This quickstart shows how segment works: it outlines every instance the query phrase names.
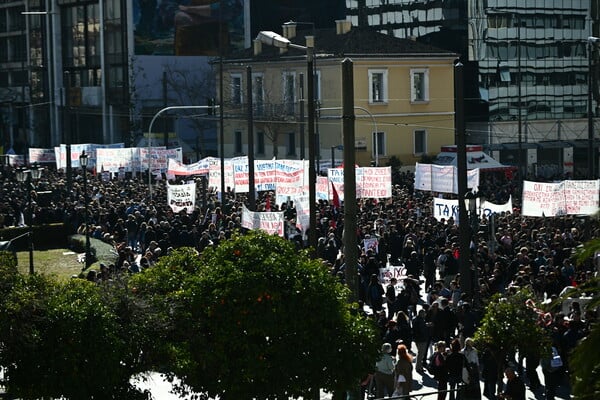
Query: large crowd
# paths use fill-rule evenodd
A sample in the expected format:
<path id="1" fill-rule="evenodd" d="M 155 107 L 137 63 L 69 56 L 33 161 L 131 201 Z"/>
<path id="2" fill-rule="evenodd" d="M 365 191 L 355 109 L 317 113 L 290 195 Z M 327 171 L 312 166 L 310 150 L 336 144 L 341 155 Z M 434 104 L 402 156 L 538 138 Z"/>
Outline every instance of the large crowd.
<path id="1" fill-rule="evenodd" d="M 450 400 L 454 400 L 454 389 L 461 380 L 463 360 L 470 366 L 471 382 L 485 381 L 483 395 L 490 399 L 502 398 L 523 399 L 525 383 L 535 392 L 542 387 L 535 368 L 541 363 L 545 379 L 545 399 L 554 400 L 556 389 L 568 372 L 568 352 L 586 334 L 597 313 L 574 302 L 568 312 L 556 310 L 547 325 L 554 347 L 564 362 L 560 368 L 552 368 L 547 361 L 521 355 L 515 365 L 496 358 L 490 349 L 475 350 L 472 340 L 480 320 L 482 300 L 496 293 L 504 294 L 522 287 L 530 287 L 537 302 L 555 298 L 568 287 L 583 283 L 598 273 L 593 261 L 575 266 L 572 256 L 575 248 L 600 234 L 598 220 L 588 217 L 564 216 L 552 218 L 525 217 L 519 214 L 520 182 L 499 172 L 484 175 L 479 193 L 492 202 L 503 203 L 512 198 L 515 212 L 480 218 L 473 225 L 470 245 L 477 272 L 477 298 L 461 292 L 458 256 L 459 238 L 457 225 L 447 220 L 436 221 L 432 212 L 432 193 L 414 190 L 412 172 L 394 174 L 393 197 L 388 199 L 360 199 L 357 234 L 359 244 L 360 302 L 381 328 L 382 361 L 378 362 L 374 377 L 378 397 L 409 392 L 414 374 L 429 375 L 437 381 L 441 400 L 449 393 Z M 246 195 L 228 192 L 222 196 L 197 184 L 199 202 L 192 209 L 174 213 L 168 205 L 165 180 L 154 181 L 150 192 L 146 176 L 136 176 L 107 180 L 88 172 L 85 194 L 81 171 L 75 171 L 69 191 L 64 172 L 46 168 L 34 188 L 16 181 L 14 168 L 5 167 L 1 172 L 0 228 L 30 224 L 65 223 L 71 233 L 81 233 L 112 244 L 119 257 L 114 264 L 102 266 L 90 279 L 106 278 L 116 271 L 138 272 L 153 265 L 163 254 L 182 246 L 194 247 L 200 252 L 229 238 L 235 230 L 243 231 L 241 224 L 242 205 L 248 203 Z M 343 211 L 326 201 L 320 201 L 316 207 L 318 244 L 316 252 L 334 275 L 344 280 Z M 306 237 L 295 227 L 296 213 L 292 200 L 277 205 L 273 192 L 260 192 L 256 210 L 284 211 L 287 238 L 300 247 L 307 246 Z M 406 266 L 406 279 L 380 282 L 378 270 L 390 264 Z M 476 384 L 460 392 L 463 399 L 480 399 L 482 395 Z M 377 238 L 378 247 L 366 249 L 363 240 Z M 505 367 L 506 385 L 493 371 Z M 406 380 L 400 385 L 397 379 L 400 374 Z"/>

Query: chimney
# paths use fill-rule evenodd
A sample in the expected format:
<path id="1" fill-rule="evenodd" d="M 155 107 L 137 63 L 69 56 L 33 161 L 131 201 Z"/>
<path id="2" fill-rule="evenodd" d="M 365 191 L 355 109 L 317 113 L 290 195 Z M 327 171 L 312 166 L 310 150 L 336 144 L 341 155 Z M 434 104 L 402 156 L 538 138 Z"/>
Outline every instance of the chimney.
<path id="1" fill-rule="evenodd" d="M 260 40 L 258 39 L 254 39 L 253 42 L 253 50 L 254 56 L 256 56 L 262 53 L 262 44 Z"/>
<path id="2" fill-rule="evenodd" d="M 289 21 L 291 22 L 284 23 L 282 26 L 283 36 L 290 40 L 296 37 L 296 30 L 297 26 L 296 23 Z"/>
<path id="3" fill-rule="evenodd" d="M 351 30 L 351 21 L 347 20 L 337 20 L 335 21 L 336 25 L 336 33 L 337 35 L 341 35 L 347 33 Z"/>
<path id="4" fill-rule="evenodd" d="M 314 48 L 315 38 L 314 36 L 310 35 L 305 37 L 306 45 L 306 47 L 310 47 Z"/>

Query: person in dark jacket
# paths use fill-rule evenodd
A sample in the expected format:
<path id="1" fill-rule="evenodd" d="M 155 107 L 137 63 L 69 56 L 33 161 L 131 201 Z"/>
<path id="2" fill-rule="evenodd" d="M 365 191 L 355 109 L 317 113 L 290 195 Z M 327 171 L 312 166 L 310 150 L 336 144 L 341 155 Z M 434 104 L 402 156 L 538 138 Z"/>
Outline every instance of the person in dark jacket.
<path id="1" fill-rule="evenodd" d="M 367 288 L 367 292 L 366 297 L 367 303 L 373 311 L 373 313 L 377 313 L 383 309 L 383 297 L 385 293 L 383 286 L 379 281 L 377 275 L 373 274 L 370 279 L 370 282 Z"/>
<path id="2" fill-rule="evenodd" d="M 446 363 L 448 371 L 449 395 L 449 400 L 455 400 L 456 396 L 455 390 L 460 388 L 458 387 L 462 382 L 462 370 L 465 365 L 466 367 L 466 360 L 464 354 L 461 353 L 461 348 L 459 339 L 453 339 L 450 345 L 450 353 L 446 359 Z"/>
<path id="3" fill-rule="evenodd" d="M 412 323 L 412 338 L 415 343 L 417 348 L 416 367 L 416 371 L 421 374 L 424 372 L 423 367 L 425 361 L 427 356 L 427 346 L 430 338 L 429 331 L 426 320 L 426 313 L 424 309 L 419 309 L 417 316 L 413 318 Z"/>
<path id="4" fill-rule="evenodd" d="M 509 367 L 505 369 L 504 373 L 507 379 L 504 391 L 498 395 L 498 398 L 504 400 L 525 400 L 526 389 L 525 385 L 521 379 L 517 376 L 515 372 L 512 368 Z"/>
<path id="5" fill-rule="evenodd" d="M 448 368 L 446 362 L 446 343 L 443 341 L 438 341 L 435 346 L 435 350 L 429 362 L 429 370 L 438 384 L 437 386 L 438 394 L 437 400 L 445 400 L 448 380 Z"/>
<path id="6" fill-rule="evenodd" d="M 484 383 L 483 395 L 490 400 L 496 400 L 496 391 L 498 379 L 498 362 L 494 353 L 492 349 L 488 347 L 482 352 L 481 369 L 482 369 L 481 373 Z"/>

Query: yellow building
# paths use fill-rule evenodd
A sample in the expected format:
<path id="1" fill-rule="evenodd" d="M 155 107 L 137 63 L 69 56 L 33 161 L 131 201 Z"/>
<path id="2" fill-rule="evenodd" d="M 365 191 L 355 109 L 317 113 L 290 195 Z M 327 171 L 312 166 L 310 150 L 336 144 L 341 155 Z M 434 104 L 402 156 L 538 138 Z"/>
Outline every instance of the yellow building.
<path id="1" fill-rule="evenodd" d="M 361 166 L 377 165 L 384 166 L 393 155 L 407 166 L 413 165 L 424 155 L 436 155 L 442 145 L 454 144 L 454 64 L 458 55 L 410 40 L 396 38 L 369 30 L 351 28 L 349 21 L 337 21 L 336 30 L 301 30 L 293 24 L 284 25 L 283 36 L 302 47 L 314 45 L 314 67 L 317 149 L 317 159 L 322 169 L 333 162 L 338 166 L 342 158 L 342 61 L 346 58 L 353 60 L 353 80 L 355 115 L 355 148 L 357 164 Z M 225 157 L 248 154 L 248 131 L 253 131 L 254 153 L 256 158 L 308 158 L 307 89 L 307 49 L 280 49 L 263 44 L 257 38 L 253 48 L 226 58 L 223 62 L 223 77 Z M 215 62 L 214 66 L 219 79 L 219 64 Z M 247 112 L 252 101 L 252 116 Z"/>

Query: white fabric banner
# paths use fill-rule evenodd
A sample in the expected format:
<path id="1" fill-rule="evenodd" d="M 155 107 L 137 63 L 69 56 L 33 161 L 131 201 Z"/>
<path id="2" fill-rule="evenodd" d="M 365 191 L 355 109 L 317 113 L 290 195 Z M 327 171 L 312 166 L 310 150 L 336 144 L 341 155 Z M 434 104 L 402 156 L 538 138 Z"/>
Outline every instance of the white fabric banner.
<path id="1" fill-rule="evenodd" d="M 598 211 L 600 196 L 600 180 L 569 180 L 555 183 L 523 181 L 523 200 L 521 214 L 525 216 L 530 216 L 547 217 L 565 215 L 590 215 L 594 214 Z"/>
<path id="2" fill-rule="evenodd" d="M 213 157 L 207 157 L 197 162 L 192 164 L 184 164 L 177 160 L 170 158 L 168 161 L 168 173 L 174 175 L 186 176 L 197 175 L 208 175 L 210 166 L 216 164 L 214 163 L 219 163 L 220 159 Z"/>
<path id="3" fill-rule="evenodd" d="M 284 212 L 254 212 L 249 210 L 244 206 L 243 206 L 241 223 L 242 227 L 253 230 L 258 229 L 262 230 L 270 234 L 276 234 L 279 236 L 284 237 Z"/>
<path id="4" fill-rule="evenodd" d="M 479 209 L 479 213 L 480 217 L 488 217 L 493 214 L 501 214 L 502 212 L 506 212 L 513 213 L 512 199 L 512 195 L 505 204 L 496 204 L 488 201 L 484 201 Z"/>
<path id="5" fill-rule="evenodd" d="M 430 191 L 442 193 L 458 193 L 457 172 L 457 168 L 453 166 L 445 166 L 441 165 L 416 163 L 415 168 L 415 177 L 414 186 L 416 190 Z M 477 189 L 479 185 L 480 173 L 479 169 L 467 170 L 467 188 Z"/>
<path id="6" fill-rule="evenodd" d="M 167 202 L 175 214 L 185 209 L 188 214 L 193 212 L 195 206 L 196 188 L 195 181 L 194 183 L 179 185 L 169 185 L 167 182 Z"/>
<path id="7" fill-rule="evenodd" d="M 384 285 L 390 283 L 391 278 L 395 278 L 399 281 L 406 278 L 407 275 L 405 265 L 399 266 L 389 266 L 385 268 L 379 268 L 379 281 Z"/>
<path id="8" fill-rule="evenodd" d="M 457 225 L 459 221 L 458 199 L 449 199 L 433 198 L 433 215 L 436 220 L 440 221 L 443 219 L 448 220 L 451 216 Z M 513 213 L 512 206 L 512 198 L 510 198 L 508 202 L 504 204 L 497 204 L 486 201 L 482 203 L 479 198 L 476 198 L 476 208 L 480 217 L 484 216 L 489 218 L 490 215 L 496 213 L 509 212 Z M 469 209 L 468 200 L 465 200 L 465 205 L 467 212 Z"/>

